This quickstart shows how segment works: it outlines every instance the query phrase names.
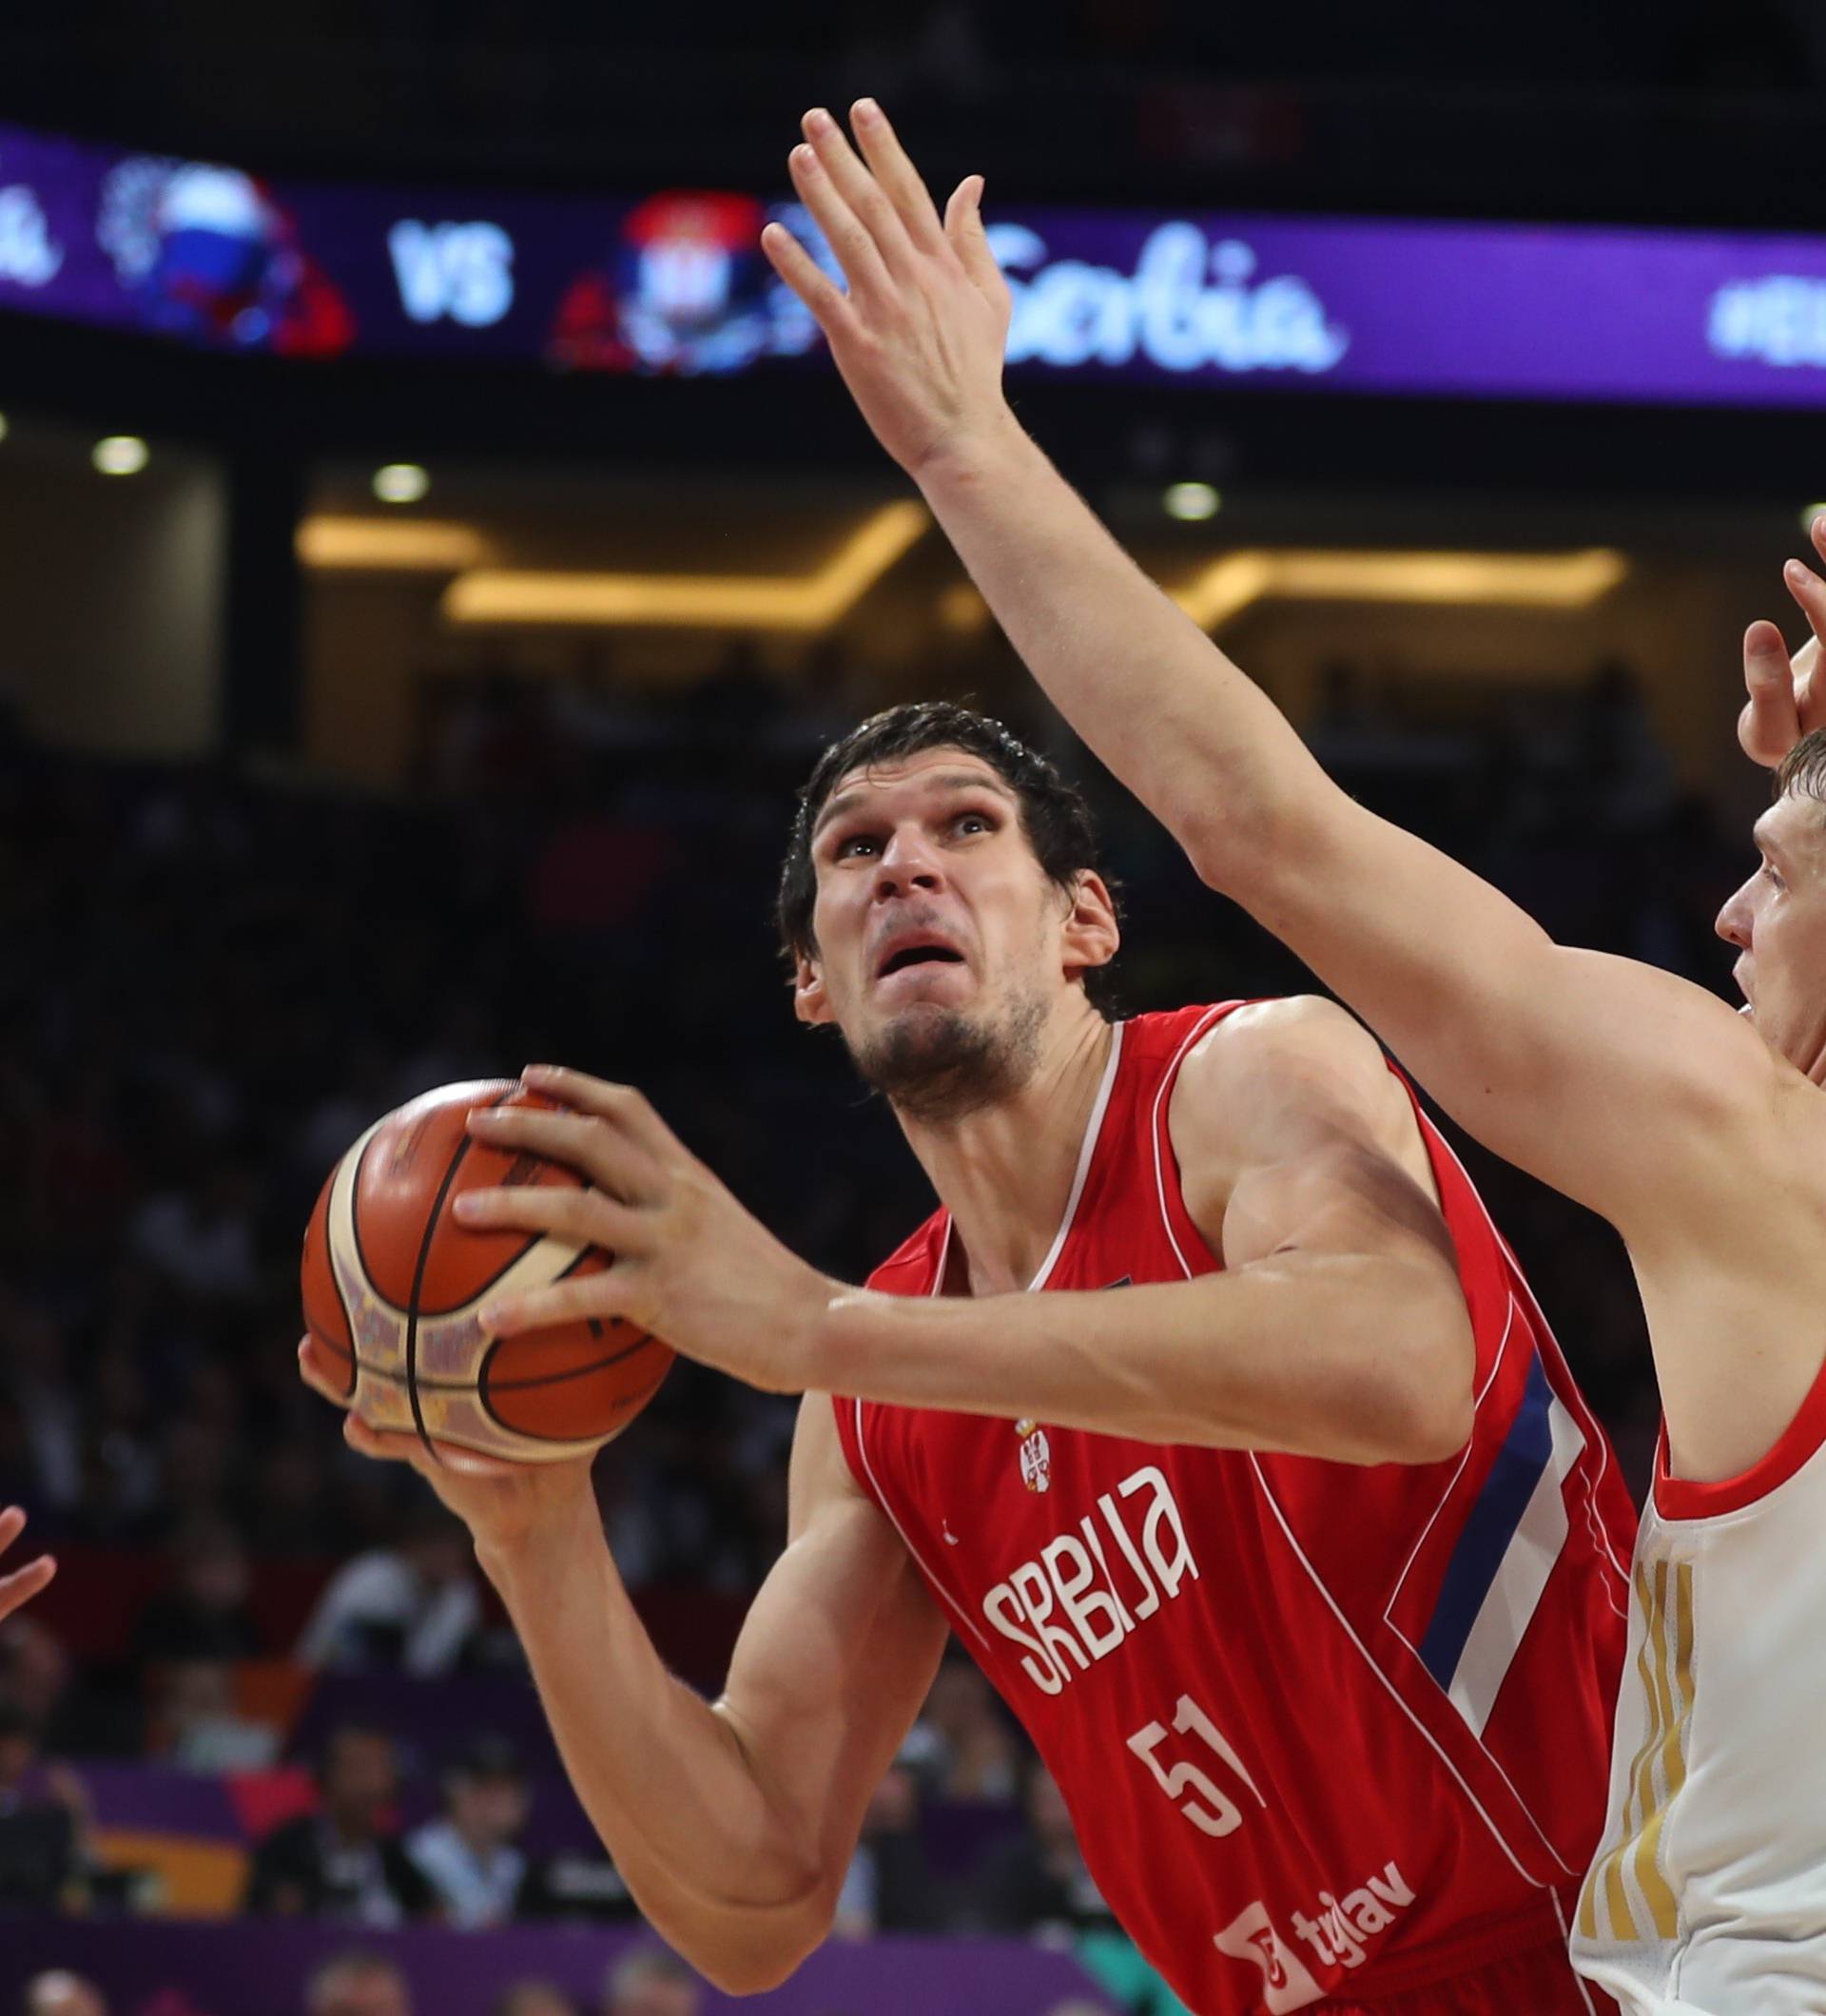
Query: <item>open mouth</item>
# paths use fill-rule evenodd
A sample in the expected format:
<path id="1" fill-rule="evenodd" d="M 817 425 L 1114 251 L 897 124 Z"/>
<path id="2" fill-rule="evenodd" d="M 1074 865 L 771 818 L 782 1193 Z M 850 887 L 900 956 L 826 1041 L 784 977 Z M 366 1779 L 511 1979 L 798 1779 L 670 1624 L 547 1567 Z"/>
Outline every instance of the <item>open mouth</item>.
<path id="1" fill-rule="evenodd" d="M 884 978 L 915 965 L 935 962 L 955 964 L 963 962 L 962 955 L 947 947 L 932 944 L 903 947 L 890 955 L 879 969 L 878 978 Z"/>

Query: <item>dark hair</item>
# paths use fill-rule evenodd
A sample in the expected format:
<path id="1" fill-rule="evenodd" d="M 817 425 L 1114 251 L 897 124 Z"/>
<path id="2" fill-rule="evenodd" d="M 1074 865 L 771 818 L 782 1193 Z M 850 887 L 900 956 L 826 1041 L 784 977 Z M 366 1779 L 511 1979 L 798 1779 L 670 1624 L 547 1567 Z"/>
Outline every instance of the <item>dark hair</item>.
<path id="1" fill-rule="evenodd" d="M 1826 728 L 1818 728 L 1802 737 L 1788 753 L 1778 768 L 1775 783 L 1775 796 L 1781 797 L 1793 792 L 1826 802 Z"/>
<path id="2" fill-rule="evenodd" d="M 986 763 L 1013 791 L 1019 803 L 1021 828 L 1044 874 L 1060 891 L 1073 892 L 1081 874 L 1098 868 L 1097 833 L 1088 801 L 1048 760 L 1017 738 L 1002 723 L 949 700 L 903 704 L 875 714 L 823 750 L 799 795 L 776 900 L 776 924 L 786 957 L 816 956 L 812 921 L 817 883 L 810 841 L 816 821 L 838 782 L 852 771 L 901 761 L 934 748 L 953 746 Z M 1086 969 L 1082 977 L 1087 998 L 1108 1014 L 1112 979 L 1108 966 Z"/>

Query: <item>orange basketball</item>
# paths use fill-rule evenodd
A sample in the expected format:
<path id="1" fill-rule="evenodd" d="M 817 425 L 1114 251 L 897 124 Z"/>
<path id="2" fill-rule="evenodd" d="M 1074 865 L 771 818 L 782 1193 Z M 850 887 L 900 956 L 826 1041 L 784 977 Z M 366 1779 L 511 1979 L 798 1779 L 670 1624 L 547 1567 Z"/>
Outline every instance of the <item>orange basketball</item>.
<path id="1" fill-rule="evenodd" d="M 509 1337 L 494 1337 L 481 1327 L 478 1308 L 492 1295 L 527 1290 L 608 1267 L 612 1256 L 548 1234 L 467 1229 L 449 1209 L 463 1192 L 523 1185 L 582 1185 L 574 1172 L 542 1157 L 493 1148 L 466 1133 L 467 1114 L 484 1105 L 556 1106 L 513 1080 L 462 1083 L 431 1091 L 381 1118 L 351 1147 L 332 1172 L 315 1206 L 304 1238 L 301 1282 L 312 1366 L 378 1428 L 398 1429 L 522 1462 L 556 1461 L 587 1452 L 616 1436 L 651 1398 L 673 1360 L 663 1341 L 617 1318 L 571 1322 Z"/>

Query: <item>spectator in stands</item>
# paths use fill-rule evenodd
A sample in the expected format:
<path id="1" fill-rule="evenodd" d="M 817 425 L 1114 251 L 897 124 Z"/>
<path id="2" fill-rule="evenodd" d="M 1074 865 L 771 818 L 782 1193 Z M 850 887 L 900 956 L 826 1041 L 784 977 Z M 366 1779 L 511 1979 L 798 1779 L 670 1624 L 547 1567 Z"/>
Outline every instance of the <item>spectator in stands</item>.
<path id="1" fill-rule="evenodd" d="M 250 1164 L 238 1153 L 211 1163 L 199 1183 L 151 1195 L 134 1214 L 129 1234 L 134 1251 L 145 1264 L 174 1288 L 200 1303 L 245 1301 L 259 1285 L 255 1241 L 257 1187 Z"/>
<path id="2" fill-rule="evenodd" d="M 22 2006 L 22 2016 L 108 2016 L 107 2006 L 100 1991 L 90 1983 L 74 1973 L 58 1969 L 38 1974 L 28 1984 Z"/>
<path id="3" fill-rule="evenodd" d="M 913 1769 L 903 1759 L 891 1766 L 870 1798 L 858 1843 L 838 1899 L 833 1929 L 837 1936 L 856 1941 L 879 1934 L 940 1930 L 945 1917 L 943 1894 L 928 1865 L 920 1830 L 920 1782 Z"/>
<path id="4" fill-rule="evenodd" d="M 35 1723 L 18 1705 L 0 1700 L 0 1910 L 54 1910 L 79 1904 L 87 1860 L 86 1846 L 87 1801 L 80 1781 L 67 1766 L 53 1765 L 42 1769 L 42 1792 L 28 1790 L 28 1779 L 39 1763 Z"/>
<path id="5" fill-rule="evenodd" d="M 993 1855 L 974 1887 L 990 1929 L 1066 1939 L 1083 1931 L 1115 1929 L 1117 1922 L 1086 1869 L 1070 1813 L 1054 1777 L 1037 1758 L 1029 1762 L 1024 1801 L 1030 1831 Z"/>
<path id="6" fill-rule="evenodd" d="M 701 2016 L 703 2006 L 702 1985 L 694 1972 L 670 1949 L 644 1947 L 629 1954 L 612 1967 L 604 1982 L 599 2016 Z"/>
<path id="7" fill-rule="evenodd" d="M 249 1912 L 330 1917 L 382 1927 L 436 1913 L 433 1890 L 391 1830 L 388 1816 L 398 1793 L 398 1771 L 392 1736 L 383 1731 L 346 1723 L 330 1733 L 320 1775 L 321 1809 L 278 1827 L 255 1851 L 243 1909 Z"/>
<path id="8" fill-rule="evenodd" d="M 1044 1944 L 1072 1948 L 1080 1963 L 1131 2016 L 1190 2016 L 1185 2008 L 1118 1925 L 1087 1871 L 1063 1797 L 1050 1773 L 1036 1757 L 1028 1765 L 1024 1789 L 1029 1832 L 992 1856 L 975 1887 L 989 1929 L 1025 1934 Z"/>
<path id="9" fill-rule="evenodd" d="M 456 1668 L 482 1619 L 470 1540 L 462 1524 L 433 1503 L 420 1503 L 399 1545 L 374 1549 L 351 1560 L 329 1582 L 301 1636 L 296 1656 L 306 1667 L 342 1671 L 396 1667 L 420 1677 L 447 1674 Z"/>
<path id="10" fill-rule="evenodd" d="M 281 1732 L 271 1724 L 243 1716 L 239 1711 L 232 1667 L 219 1658 L 191 1658 L 162 1661 L 148 1676 L 146 1754 L 184 1770 L 210 1774 L 264 1769 L 274 1762 L 281 1745 Z"/>
<path id="11" fill-rule="evenodd" d="M 1013 1805 L 1019 1796 L 1020 1749 L 981 1669 L 966 1658 L 947 1657 L 941 1667 L 905 1752 L 944 1800 Z"/>
<path id="12" fill-rule="evenodd" d="M 398 1966 L 383 1955 L 357 1950 L 336 1955 L 317 1968 L 307 1983 L 303 2016 L 413 2016 L 412 1997 L 406 1978 Z"/>
<path id="13" fill-rule="evenodd" d="M 576 2006 L 568 1993 L 554 1984 L 535 1979 L 513 1985 L 494 2005 L 491 2016 L 578 2016 Z"/>
<path id="14" fill-rule="evenodd" d="M 471 1746 L 447 1775 L 443 1815 L 418 1828 L 404 1843 L 408 1853 L 431 1888 L 447 1922 L 465 1929 L 482 1928 L 538 1913 L 542 1873 L 516 1843 L 529 1816 L 530 1799 L 522 1768 L 511 1745 L 498 1738 L 483 1737 Z"/>
<path id="15" fill-rule="evenodd" d="M 151 1599 L 133 1629 L 133 1661 L 140 1669 L 165 1660 L 235 1660 L 257 1656 L 265 1648 L 248 1602 L 251 1578 L 246 1550 L 232 1527 L 219 1520 L 199 1519 L 185 1528 L 173 1541 L 173 1572 L 170 1586 Z"/>

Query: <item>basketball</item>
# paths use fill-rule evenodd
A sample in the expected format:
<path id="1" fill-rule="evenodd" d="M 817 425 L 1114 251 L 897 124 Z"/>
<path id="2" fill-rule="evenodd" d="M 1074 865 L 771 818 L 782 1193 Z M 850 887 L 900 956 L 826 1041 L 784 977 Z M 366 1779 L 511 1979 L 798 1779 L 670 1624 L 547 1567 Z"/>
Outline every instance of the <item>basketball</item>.
<path id="1" fill-rule="evenodd" d="M 373 1425 L 519 1462 L 555 1462 L 587 1453 L 617 1435 L 653 1396 L 673 1359 L 663 1341 L 615 1317 L 573 1321 L 503 1338 L 485 1331 L 479 1314 L 484 1300 L 607 1269 L 612 1256 L 548 1234 L 469 1229 L 452 1215 L 453 1201 L 465 1192 L 520 1185 L 583 1185 L 573 1171 L 543 1157 L 490 1147 L 466 1132 L 467 1115 L 488 1104 L 555 1108 L 556 1103 L 511 1080 L 465 1082 L 431 1091 L 379 1119 L 341 1157 L 321 1189 L 305 1232 L 301 1267 L 303 1307 L 312 1366 Z"/>

